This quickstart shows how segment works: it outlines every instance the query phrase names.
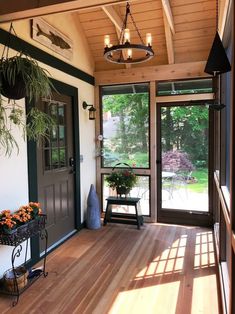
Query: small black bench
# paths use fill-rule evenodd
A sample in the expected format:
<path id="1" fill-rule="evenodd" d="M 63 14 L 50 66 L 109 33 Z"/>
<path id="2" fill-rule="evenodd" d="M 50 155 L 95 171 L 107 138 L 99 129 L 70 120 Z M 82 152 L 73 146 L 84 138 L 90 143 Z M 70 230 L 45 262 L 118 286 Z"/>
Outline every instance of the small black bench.
<path id="1" fill-rule="evenodd" d="M 140 229 L 140 226 L 143 225 L 143 217 L 141 212 L 139 203 L 140 199 L 141 198 L 125 197 L 115 197 L 111 196 L 106 199 L 107 203 L 105 215 L 104 220 L 104 226 L 105 224 L 106 226 L 107 222 L 115 223 L 121 223 L 137 225 L 137 228 Z M 119 205 L 134 206 L 135 208 L 135 214 L 117 213 L 113 213 L 112 210 L 112 205 Z"/>

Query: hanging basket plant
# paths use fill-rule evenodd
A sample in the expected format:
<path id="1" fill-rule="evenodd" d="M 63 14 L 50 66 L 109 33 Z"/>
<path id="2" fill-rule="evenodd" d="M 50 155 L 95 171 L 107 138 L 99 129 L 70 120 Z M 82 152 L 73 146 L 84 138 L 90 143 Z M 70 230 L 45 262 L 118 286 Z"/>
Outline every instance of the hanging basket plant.
<path id="1" fill-rule="evenodd" d="M 26 55 L 21 52 L 20 54 L 13 57 L 7 58 L 3 57 L 0 61 L 1 85 L 1 94 L 9 99 L 16 100 L 23 98 L 27 96 L 30 100 L 35 99 L 37 100 L 42 97 L 46 97 L 50 96 L 52 84 L 48 76 L 49 73 L 38 65 L 37 61 Z"/>
<path id="2" fill-rule="evenodd" d="M 29 102 L 35 102 L 43 98 L 50 98 L 51 92 L 54 88 L 49 76 L 49 72 L 38 65 L 38 62 L 29 56 L 21 52 L 12 57 L 8 57 L 9 47 L 5 45 L 2 57 L 0 60 L 0 151 L 4 150 L 6 155 L 10 155 L 15 147 L 19 149 L 18 145 L 12 133 L 12 126 L 15 125 L 21 128 L 24 136 L 27 135 L 29 139 L 37 140 L 44 137 L 48 137 L 50 131 L 55 124 L 52 118 L 47 114 L 35 108 L 30 109 L 26 117 L 24 112 L 20 106 L 15 101 L 27 97 Z M 13 26 L 11 25 L 9 32 L 10 37 Z M 7 100 L 3 99 L 3 96 L 9 99 Z"/>

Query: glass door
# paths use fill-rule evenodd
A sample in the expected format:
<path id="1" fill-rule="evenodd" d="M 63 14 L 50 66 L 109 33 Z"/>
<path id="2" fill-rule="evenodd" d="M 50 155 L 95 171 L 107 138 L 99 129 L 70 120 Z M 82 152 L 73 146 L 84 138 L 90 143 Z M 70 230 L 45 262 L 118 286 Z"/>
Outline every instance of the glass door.
<path id="1" fill-rule="evenodd" d="M 183 103 L 164 104 L 158 104 L 158 181 L 158 220 L 164 222 L 209 225 L 211 217 L 209 209 L 209 144 L 209 110 L 205 105 L 195 104 L 186 105 Z"/>

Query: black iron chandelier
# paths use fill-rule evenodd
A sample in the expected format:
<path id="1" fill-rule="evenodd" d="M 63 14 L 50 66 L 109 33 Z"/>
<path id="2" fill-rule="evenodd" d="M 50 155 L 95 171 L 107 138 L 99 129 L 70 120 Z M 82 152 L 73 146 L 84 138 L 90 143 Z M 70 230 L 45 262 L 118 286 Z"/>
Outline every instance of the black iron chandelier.
<path id="1" fill-rule="evenodd" d="M 152 49 L 152 38 L 151 33 L 146 33 L 146 44 L 144 44 L 143 40 L 137 27 L 132 15 L 130 11 L 130 6 L 127 1 L 125 17 L 123 23 L 119 39 L 119 44 L 113 46 L 110 42 L 110 36 L 105 34 L 104 41 L 105 45 L 104 52 L 104 56 L 106 59 L 108 61 L 119 64 L 132 64 L 141 63 L 150 60 L 154 56 L 154 52 Z M 130 29 L 127 28 L 128 16 L 130 16 L 133 25 L 138 35 L 140 42 L 139 44 L 132 44 L 130 41 Z"/>

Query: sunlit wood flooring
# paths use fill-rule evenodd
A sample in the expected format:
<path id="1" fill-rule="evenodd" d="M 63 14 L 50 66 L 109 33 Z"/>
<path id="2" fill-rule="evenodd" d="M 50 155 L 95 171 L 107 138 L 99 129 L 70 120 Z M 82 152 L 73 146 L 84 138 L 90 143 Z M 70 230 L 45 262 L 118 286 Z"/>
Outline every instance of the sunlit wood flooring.
<path id="1" fill-rule="evenodd" d="M 84 229 L 53 252 L 48 256 L 47 269 L 49 273 L 48 278 L 40 278 L 20 296 L 19 302 L 15 308 L 11 307 L 12 297 L 0 296 L 0 313 L 15 313 L 19 314 L 28 313 L 76 313 L 80 314 L 87 313 L 101 314 L 110 313 L 115 314 L 119 313 L 124 314 L 138 313 L 145 314 L 169 314 L 173 313 L 182 314 L 199 313 L 212 314 L 221 313 L 219 307 L 217 269 L 215 262 L 213 239 L 211 230 L 195 227 L 187 227 L 157 224 L 146 224 L 138 231 L 135 226 L 115 224 L 110 224 L 98 230 L 90 230 Z"/>

